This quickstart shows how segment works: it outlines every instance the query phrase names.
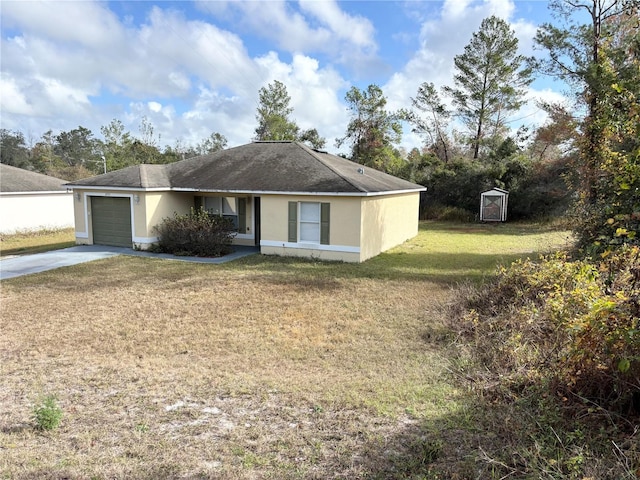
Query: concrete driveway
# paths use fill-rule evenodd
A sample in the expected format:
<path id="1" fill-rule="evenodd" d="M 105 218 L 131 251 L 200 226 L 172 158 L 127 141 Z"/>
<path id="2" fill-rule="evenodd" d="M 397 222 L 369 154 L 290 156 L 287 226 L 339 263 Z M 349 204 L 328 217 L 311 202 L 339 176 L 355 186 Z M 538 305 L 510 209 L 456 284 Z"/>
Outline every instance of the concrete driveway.
<path id="1" fill-rule="evenodd" d="M 259 247 L 233 246 L 234 252 L 223 257 L 212 258 L 175 256 L 168 254 L 159 254 L 135 250 L 128 248 L 93 245 L 83 245 L 42 253 L 10 257 L 0 260 L 0 280 L 8 279 L 34 273 L 38 273 L 58 268 L 120 255 L 141 256 L 199 263 L 205 263 L 220 264 L 246 256 L 259 253 Z"/>

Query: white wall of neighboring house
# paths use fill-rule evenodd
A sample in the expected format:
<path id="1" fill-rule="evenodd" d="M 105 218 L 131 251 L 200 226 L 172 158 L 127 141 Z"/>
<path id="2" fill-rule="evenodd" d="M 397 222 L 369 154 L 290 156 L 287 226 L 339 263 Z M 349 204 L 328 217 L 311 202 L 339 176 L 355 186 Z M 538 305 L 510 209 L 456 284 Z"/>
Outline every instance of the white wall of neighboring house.
<path id="1" fill-rule="evenodd" d="M 73 192 L 57 191 L 55 192 L 32 192 L 4 193 L 0 194 L 0 233 L 9 234 L 21 231 L 33 231 L 48 228 L 68 228 L 74 226 L 74 215 Z"/>

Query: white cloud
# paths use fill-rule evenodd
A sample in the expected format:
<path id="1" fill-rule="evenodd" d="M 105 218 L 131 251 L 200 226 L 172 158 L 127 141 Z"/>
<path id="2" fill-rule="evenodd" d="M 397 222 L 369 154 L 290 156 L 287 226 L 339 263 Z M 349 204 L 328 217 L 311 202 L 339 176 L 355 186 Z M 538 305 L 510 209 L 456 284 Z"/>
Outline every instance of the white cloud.
<path id="1" fill-rule="evenodd" d="M 157 102 L 152 101 L 147 104 L 150 111 L 157 113 L 161 111 L 162 110 L 162 106 L 161 104 Z"/>
<path id="2" fill-rule="evenodd" d="M 335 1 L 325 1 L 321 2 L 313 0 L 300 0 L 300 6 L 302 10 L 313 15 L 318 20 L 326 25 L 331 30 L 331 35 L 360 48 L 375 51 L 377 47 L 374 38 L 375 31 L 370 21 L 363 17 L 350 15 L 340 9 Z"/>
<path id="3" fill-rule="evenodd" d="M 23 1 L 7 1 L 2 4 L 3 25 L 10 27 L 19 26 L 23 31 L 33 33 L 51 39 L 52 41 L 96 48 L 101 48 L 113 42 L 114 37 L 118 38 L 122 36 L 122 26 L 115 15 L 101 2 L 61 2 L 43 1 L 39 2 Z"/>
<path id="4" fill-rule="evenodd" d="M 201 8 L 217 16 L 228 18 L 231 11 L 239 12 L 238 23 L 243 25 L 245 30 L 273 42 L 277 47 L 290 53 L 304 52 L 308 54 L 321 53 L 329 56 L 332 60 L 349 68 L 365 68 L 376 62 L 377 44 L 375 40 L 375 30 L 370 20 L 361 16 L 351 15 L 340 9 L 339 5 L 334 1 L 303 0 L 297 4 L 280 0 L 265 2 L 242 1 L 225 3 L 223 7 L 216 2 L 199 2 Z"/>
<path id="5" fill-rule="evenodd" d="M 0 109 L 3 113 L 11 115 L 34 115 L 35 111 L 33 107 L 29 102 L 14 78 L 9 78 L 4 75 L 0 79 Z"/>
<path id="6" fill-rule="evenodd" d="M 298 3 L 280 1 L 266 2 L 200 2 L 199 9 L 208 11 L 207 16 L 196 15 L 185 6 L 184 12 L 160 2 L 155 6 L 141 2 L 133 3 L 136 14 L 119 17 L 107 2 L 74 1 L 32 2 L 7 1 L 2 4 L 0 103 L 2 127 L 41 134 L 48 130 L 69 130 L 83 124 L 99 136 L 99 127 L 119 118 L 134 135 L 138 135 L 141 117 L 146 116 L 165 144 L 173 145 L 177 139 L 192 145 L 216 131 L 228 137 L 230 147 L 251 141 L 256 124 L 255 116 L 259 88 L 277 79 L 285 84 L 292 100 L 293 118 L 302 129 L 315 128 L 327 139 L 327 148 L 333 152 L 334 138 L 343 136 L 349 119 L 343 97 L 352 83 L 346 79 L 351 74 L 364 84 L 371 82 L 365 73 L 373 70 L 376 79 L 388 74 L 379 56 L 374 19 L 347 12 L 338 2 L 303 0 Z M 390 110 L 408 106 L 420 83 L 430 80 L 438 86 L 451 82 L 453 58 L 462 51 L 483 18 L 494 13 L 509 19 L 520 38 L 526 55 L 536 28 L 524 19 L 513 20 L 514 4 L 512 0 L 447 0 L 442 3 L 410 4 L 423 19 L 421 30 L 412 29 L 413 22 L 395 36 L 405 38 L 404 49 L 418 38 L 420 46 L 402 69 L 390 73 L 383 87 Z M 411 134 L 405 136 L 405 146 L 417 145 L 420 141 Z"/>

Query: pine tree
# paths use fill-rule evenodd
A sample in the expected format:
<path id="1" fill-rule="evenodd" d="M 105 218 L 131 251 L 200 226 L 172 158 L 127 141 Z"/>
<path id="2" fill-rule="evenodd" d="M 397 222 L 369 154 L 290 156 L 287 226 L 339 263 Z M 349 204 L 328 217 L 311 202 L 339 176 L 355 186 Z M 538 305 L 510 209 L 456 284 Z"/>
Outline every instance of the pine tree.
<path id="1" fill-rule="evenodd" d="M 463 122 L 469 130 L 474 159 L 479 158 L 480 148 L 485 138 L 496 138 L 505 127 L 508 115 L 517 110 L 524 104 L 525 89 L 532 81 L 532 69 L 529 65 L 526 57 L 518 54 L 518 40 L 506 22 L 494 16 L 482 20 L 479 31 L 474 33 L 470 42 L 464 49 L 464 53 L 455 57 L 454 61 L 456 72 L 454 79 L 455 87 L 445 87 L 445 92 L 450 95 L 457 110 L 456 114 Z"/>
<path id="2" fill-rule="evenodd" d="M 351 160 L 390 173 L 395 173 L 402 161 L 393 144 L 399 142 L 401 137 L 401 125 L 397 114 L 385 111 L 387 101 L 381 89 L 376 85 L 369 85 L 367 90 L 361 90 L 356 87 L 352 87 L 345 96 L 351 116 L 345 136 L 336 140 L 336 146 L 340 147 L 344 143 L 351 143 Z"/>
<path id="3" fill-rule="evenodd" d="M 293 109 L 289 106 L 291 99 L 287 91 L 286 86 L 281 82 L 276 79 L 273 83 L 261 88 L 259 92 L 259 105 L 257 109 L 256 117 L 258 124 L 255 130 L 256 135 L 255 140 L 263 141 L 278 140 L 297 140 L 298 136 L 299 128 L 295 122 L 289 120 L 288 116 L 292 113 Z"/>

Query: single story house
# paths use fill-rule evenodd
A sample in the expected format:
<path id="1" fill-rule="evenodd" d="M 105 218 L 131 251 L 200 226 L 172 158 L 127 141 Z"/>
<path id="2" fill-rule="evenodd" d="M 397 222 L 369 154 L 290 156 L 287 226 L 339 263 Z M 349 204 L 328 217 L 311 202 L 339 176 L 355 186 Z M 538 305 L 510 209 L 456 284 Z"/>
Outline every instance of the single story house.
<path id="1" fill-rule="evenodd" d="M 262 254 L 309 257 L 350 262 L 361 262 L 411 238 L 418 233 L 419 197 L 423 187 L 325 152 L 312 149 L 299 142 L 256 142 L 165 165 L 138 165 L 67 184 L 74 192 L 76 240 L 80 244 L 101 244 L 126 246 L 144 249 L 158 241 L 154 227 L 175 213 L 186 214 L 193 208 L 204 207 L 207 211 L 233 219 L 239 230 L 233 242 L 239 245 L 258 245 Z"/>
<path id="2" fill-rule="evenodd" d="M 10 234 L 22 231 L 34 231 L 49 228 L 69 228 L 74 226 L 74 208 L 72 192 L 65 187 L 65 180 L 26 170 L 5 164 L 0 164 L 0 234 Z"/>

